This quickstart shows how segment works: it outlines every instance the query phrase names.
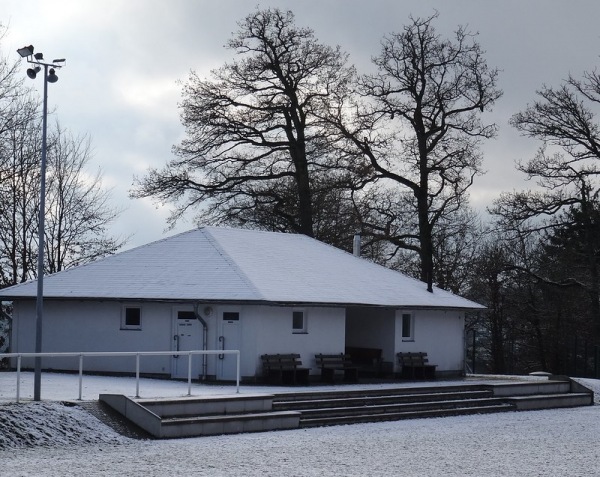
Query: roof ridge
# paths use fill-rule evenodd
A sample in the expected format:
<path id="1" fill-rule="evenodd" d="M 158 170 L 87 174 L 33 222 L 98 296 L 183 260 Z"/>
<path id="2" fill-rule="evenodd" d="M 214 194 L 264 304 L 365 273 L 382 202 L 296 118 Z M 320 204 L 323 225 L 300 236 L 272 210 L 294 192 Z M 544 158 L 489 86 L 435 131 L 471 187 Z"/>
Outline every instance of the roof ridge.
<path id="1" fill-rule="evenodd" d="M 214 236 L 210 227 L 201 227 L 201 231 L 213 247 L 245 284 L 262 299 L 267 299 L 264 295 L 254 283 L 240 268 L 238 264 L 234 262 L 234 261 L 221 245 L 215 236 Z"/>

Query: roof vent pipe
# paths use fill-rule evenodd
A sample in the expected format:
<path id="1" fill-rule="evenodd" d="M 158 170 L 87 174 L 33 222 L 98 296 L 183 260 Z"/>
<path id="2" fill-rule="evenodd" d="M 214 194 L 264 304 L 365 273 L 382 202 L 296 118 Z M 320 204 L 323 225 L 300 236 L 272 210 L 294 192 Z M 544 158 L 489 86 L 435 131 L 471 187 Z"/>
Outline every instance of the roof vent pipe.
<path id="1" fill-rule="evenodd" d="M 357 257 L 361 257 L 361 237 L 360 233 L 355 233 L 353 239 L 353 255 Z"/>

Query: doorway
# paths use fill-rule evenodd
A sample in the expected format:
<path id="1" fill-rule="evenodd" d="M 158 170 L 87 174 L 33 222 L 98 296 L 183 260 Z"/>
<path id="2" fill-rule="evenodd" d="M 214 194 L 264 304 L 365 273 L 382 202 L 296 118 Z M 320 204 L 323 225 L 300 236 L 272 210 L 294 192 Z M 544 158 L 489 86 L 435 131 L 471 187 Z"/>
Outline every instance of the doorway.
<path id="1" fill-rule="evenodd" d="M 240 350 L 241 338 L 240 311 L 222 311 L 219 323 L 219 327 L 218 348 L 224 350 Z M 217 379 L 227 381 L 236 380 L 237 359 L 235 354 L 218 354 Z"/>
<path id="2" fill-rule="evenodd" d="M 174 310 L 173 317 L 173 345 L 172 349 L 174 352 L 172 359 L 172 378 L 188 378 L 188 356 L 178 354 L 177 351 L 189 351 L 202 349 L 202 328 L 193 311 L 185 310 Z M 191 375 L 193 379 L 198 379 L 200 374 L 202 357 L 201 355 L 192 355 L 192 371 Z"/>

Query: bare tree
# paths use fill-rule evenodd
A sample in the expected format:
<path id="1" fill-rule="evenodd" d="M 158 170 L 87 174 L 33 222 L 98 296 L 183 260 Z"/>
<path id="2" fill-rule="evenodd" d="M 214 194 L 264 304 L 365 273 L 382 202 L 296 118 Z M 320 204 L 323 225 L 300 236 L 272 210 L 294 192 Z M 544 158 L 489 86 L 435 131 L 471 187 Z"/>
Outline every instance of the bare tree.
<path id="1" fill-rule="evenodd" d="M 478 149 L 480 141 L 495 136 L 496 126 L 483 124 L 480 118 L 483 111 L 490 108 L 502 94 L 496 87 L 497 71 L 488 67 L 474 35 L 459 27 L 452 41 L 441 38 L 433 28 L 436 15 L 424 19 L 416 18 L 399 33 L 391 34 L 383 39 L 381 54 L 373 60 L 379 73 L 363 77 L 359 90 L 363 100 L 361 104 L 332 108 L 329 119 L 338 129 L 346 143 L 341 145 L 348 153 L 358 153 L 366 161 L 361 165 L 355 165 L 355 169 L 368 176 L 380 188 L 392 185 L 410 193 L 417 229 L 402 233 L 399 239 L 393 236 L 381 237 L 397 242 L 399 246 L 417 251 L 420 258 L 420 276 L 431 292 L 434 278 L 434 231 L 439 221 L 447 214 L 455 212 L 465 204 L 467 190 L 481 171 L 481 155 Z M 377 225 L 369 223 L 368 227 L 377 234 Z"/>
<path id="2" fill-rule="evenodd" d="M 583 262 L 587 264 L 587 278 L 563 276 L 560 281 L 568 287 L 577 282 L 588 293 L 590 314 L 596 328 L 595 337 L 600 340 L 600 270 L 598 260 L 599 251 L 596 236 L 596 220 L 600 190 L 598 179 L 600 154 L 600 129 L 593 109 L 600 104 L 600 77 L 595 73 L 585 73 L 581 81 L 570 76 L 559 88 L 543 87 L 538 93 L 538 100 L 511 118 L 511 123 L 526 136 L 540 140 L 542 145 L 533 159 L 518 163 L 517 168 L 536 182 L 537 189 L 503 194 L 495 203 L 492 212 L 498 216 L 503 227 L 511 231 L 515 237 L 534 234 L 543 239 L 563 228 L 579 228 L 586 257 Z"/>
<path id="3" fill-rule="evenodd" d="M 37 112 L 37 104 L 25 93 L 18 101 L 13 101 L 17 114 L 11 115 L 11 123 L 0 135 L 0 286 L 23 282 L 31 278 L 35 265 L 37 250 L 35 235 L 38 220 L 41 125 Z"/>
<path id="4" fill-rule="evenodd" d="M 245 222 L 250 218 L 263 227 L 298 232 L 311 236 L 315 235 L 314 186 L 323 179 L 315 177 L 335 167 L 326 131 L 319 117 L 324 104 L 347 87 L 353 73 L 346 65 L 346 55 L 338 49 L 318 43 L 311 29 L 295 27 L 293 13 L 267 8 L 251 14 L 239 23 L 240 29 L 226 45 L 238 55 L 235 60 L 212 72 L 212 79 L 202 79 L 193 72 L 183 89 L 182 120 L 188 136 L 175 150 L 177 157 L 161 170 L 151 169 L 143 179 L 136 181 L 132 197 L 150 197 L 176 205 L 171 221 L 176 220 L 189 209 L 203 207 L 216 220 Z M 260 221 L 260 217 L 272 217 L 276 224 Z"/>
<path id="5" fill-rule="evenodd" d="M 45 273 L 52 273 L 111 254 L 123 245 L 124 240 L 111 237 L 108 233 L 108 228 L 119 212 L 109 205 L 110 192 L 103 187 L 101 174 L 89 175 L 86 169 L 90 158 L 89 138 L 75 138 L 58 126 L 49 132 L 46 201 L 46 222 L 44 243 L 46 260 Z M 19 121 L 24 127 L 11 129 L 1 136 L 0 146 L 3 152 L 3 165 L 7 177 L 0 182 L 0 251 L 1 287 L 35 278 L 38 247 L 40 148 L 41 143 L 39 119 L 33 110 L 29 123 Z"/>
<path id="6" fill-rule="evenodd" d="M 54 273 L 66 268 L 93 261 L 115 252 L 124 244 L 124 240 L 111 237 L 108 233 L 109 226 L 120 213 L 110 205 L 110 190 L 103 188 L 100 170 L 91 176 L 87 169 L 91 155 L 89 137 L 74 137 L 67 131 L 62 130 L 58 124 L 52 134 L 48 160 L 48 175 L 46 201 L 45 254 L 47 258 L 46 269 L 47 273 Z"/>
<path id="7" fill-rule="evenodd" d="M 8 129 L 12 128 L 18 116 L 19 109 L 18 106 L 24 104 L 21 100 L 23 93 L 23 79 L 19 69 L 20 64 L 16 61 L 11 61 L 4 55 L 0 53 L 0 135 Z M 7 27 L 0 23 L 0 52 L 2 49 L 2 42 L 7 32 Z"/>

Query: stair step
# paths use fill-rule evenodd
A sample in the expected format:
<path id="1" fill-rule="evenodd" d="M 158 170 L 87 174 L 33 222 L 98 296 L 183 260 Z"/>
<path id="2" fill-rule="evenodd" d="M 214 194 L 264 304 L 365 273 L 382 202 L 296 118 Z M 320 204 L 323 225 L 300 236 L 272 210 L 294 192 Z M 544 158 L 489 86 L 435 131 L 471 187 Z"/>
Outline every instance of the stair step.
<path id="1" fill-rule="evenodd" d="M 564 393 L 560 394 L 550 394 L 522 396 L 516 396 L 505 398 L 505 400 L 514 404 L 517 410 L 534 410 L 556 408 L 584 406 L 593 404 L 593 395 L 589 393 Z"/>
<path id="2" fill-rule="evenodd" d="M 136 399 L 135 401 L 162 418 L 181 416 L 188 416 L 218 414 L 233 414 L 240 413 L 268 411 L 272 409 L 272 402 L 273 396 L 268 394 L 236 394 L 238 395 L 220 396 L 188 397 L 175 399 L 171 398 L 153 399 Z"/>
<path id="3" fill-rule="evenodd" d="M 491 406 L 469 407 L 460 407 L 449 409 L 434 409 L 426 410 L 376 414 L 367 414 L 352 416 L 322 417 L 316 418 L 300 418 L 300 427 L 311 427 L 352 424 L 372 422 L 389 421 L 420 418 L 438 417 L 490 413 L 495 413 L 513 411 L 515 408 L 511 404 L 503 403 Z"/>
<path id="4" fill-rule="evenodd" d="M 288 429 L 295 429 L 299 428 L 300 413 L 292 411 L 284 411 L 280 412 L 266 412 L 216 416 L 202 416 L 179 418 L 170 418 L 161 420 L 161 433 L 160 437 L 165 438 L 202 436 L 228 434 L 234 434 L 246 432 L 259 432 Z"/>
<path id="5" fill-rule="evenodd" d="M 434 401 L 426 401 L 407 403 L 346 407 L 336 407 L 312 409 L 299 409 L 303 417 L 326 416 L 343 416 L 391 414 L 399 412 L 416 412 L 434 409 L 450 409 L 474 407 L 492 406 L 505 404 L 504 400 L 496 398 L 484 398 L 480 399 L 460 400 Z"/>
<path id="6" fill-rule="evenodd" d="M 381 388 L 340 390 L 330 391 L 321 391 L 315 390 L 299 392 L 281 393 L 274 395 L 274 402 L 322 400 L 377 396 L 407 396 L 421 394 L 441 394 L 445 393 L 458 392 L 462 393 L 470 391 L 489 391 L 490 387 L 485 385 L 477 384 L 462 385 L 434 386 L 429 385 L 417 386 L 411 388 L 403 387 Z"/>
<path id="7" fill-rule="evenodd" d="M 480 390 L 482 391 L 471 391 L 440 393 L 426 394 L 396 394 L 380 396 L 366 396 L 338 397 L 331 399 L 318 399 L 291 401 L 287 401 L 281 402 L 274 399 L 273 406 L 274 409 L 285 409 L 289 410 L 294 409 L 313 409 L 335 407 L 372 406 L 390 404 L 410 403 L 428 401 L 426 402 L 441 401 L 492 398 L 492 391 Z"/>
<path id="8" fill-rule="evenodd" d="M 233 421 L 245 421 L 257 419 L 268 419 L 281 417 L 300 416 L 301 413 L 294 411 L 273 411 L 271 412 L 249 413 L 241 414 L 219 415 L 186 416 L 184 417 L 173 417 L 162 419 L 161 421 L 163 425 L 173 425 L 197 423 L 222 422 Z"/>

